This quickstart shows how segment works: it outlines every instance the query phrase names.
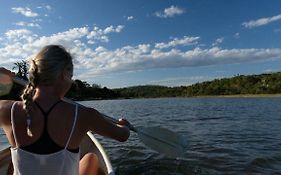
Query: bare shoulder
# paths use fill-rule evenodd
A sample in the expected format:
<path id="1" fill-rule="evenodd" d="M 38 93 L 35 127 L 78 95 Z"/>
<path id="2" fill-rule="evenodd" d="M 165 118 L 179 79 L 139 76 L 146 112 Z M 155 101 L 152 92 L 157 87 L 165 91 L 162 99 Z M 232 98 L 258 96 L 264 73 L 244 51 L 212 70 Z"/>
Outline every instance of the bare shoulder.
<path id="1" fill-rule="evenodd" d="M 7 100 L 0 100 L 0 126 L 1 126 L 9 121 L 10 121 L 10 113 L 12 105 L 14 102 L 15 101 Z"/>
<path id="2" fill-rule="evenodd" d="M 85 120 L 83 121 L 86 121 L 90 119 L 88 118 L 93 118 L 101 116 L 100 115 L 100 113 L 96 110 L 93 108 L 87 107 L 80 105 L 79 106 L 79 116 Z"/>
<path id="3" fill-rule="evenodd" d="M 11 107 L 14 102 L 15 101 L 7 100 L 0 100 L 0 114 L 6 112 L 7 110 L 10 111 Z"/>
<path id="4" fill-rule="evenodd" d="M 88 130 L 94 125 L 92 124 L 99 123 L 101 118 L 102 118 L 100 113 L 96 110 L 93 108 L 87 107 L 80 105 L 79 106 L 79 118 L 81 119 L 81 123 L 86 130 Z"/>

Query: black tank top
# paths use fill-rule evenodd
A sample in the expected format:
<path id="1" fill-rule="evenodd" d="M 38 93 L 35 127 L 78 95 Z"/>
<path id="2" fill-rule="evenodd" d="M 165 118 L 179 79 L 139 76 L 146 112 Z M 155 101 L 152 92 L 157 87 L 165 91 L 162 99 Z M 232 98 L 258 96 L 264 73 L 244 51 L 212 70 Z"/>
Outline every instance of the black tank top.
<path id="1" fill-rule="evenodd" d="M 61 102 L 61 100 L 59 100 L 59 101 L 53 104 L 50 109 L 46 112 L 43 109 L 36 101 L 34 102 L 44 116 L 44 125 L 43 132 L 39 139 L 34 143 L 30 145 L 22 147 L 19 147 L 22 149 L 26 151 L 38 154 L 49 154 L 57 152 L 64 149 L 64 147 L 62 147 L 55 143 L 50 136 L 48 132 L 47 127 L 48 116 L 53 109 L 57 104 Z M 66 149 L 69 151 L 74 153 L 78 153 L 79 152 L 79 148 L 75 149 Z"/>

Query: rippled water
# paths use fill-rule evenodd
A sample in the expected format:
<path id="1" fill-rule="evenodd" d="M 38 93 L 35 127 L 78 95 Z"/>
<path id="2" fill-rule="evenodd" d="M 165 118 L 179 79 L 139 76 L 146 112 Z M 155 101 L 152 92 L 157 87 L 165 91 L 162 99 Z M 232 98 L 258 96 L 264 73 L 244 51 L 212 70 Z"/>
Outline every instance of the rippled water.
<path id="1" fill-rule="evenodd" d="M 159 126 L 170 129 L 183 135 L 188 142 L 185 153 L 181 158 L 175 159 L 167 158 L 149 149 L 139 141 L 136 134 L 132 133 L 130 138 L 127 142 L 122 143 L 101 137 L 98 137 L 108 153 L 116 170 L 120 174 L 148 175 L 167 174 L 175 175 L 200 174 L 281 174 L 281 98 L 165 98 L 161 99 L 114 100 L 98 101 L 92 101 L 80 102 L 84 105 L 94 107 L 100 111 L 116 118 L 122 116 L 126 118 L 135 126 Z M 3 138 L 1 138 L 1 147 L 3 142 Z"/>

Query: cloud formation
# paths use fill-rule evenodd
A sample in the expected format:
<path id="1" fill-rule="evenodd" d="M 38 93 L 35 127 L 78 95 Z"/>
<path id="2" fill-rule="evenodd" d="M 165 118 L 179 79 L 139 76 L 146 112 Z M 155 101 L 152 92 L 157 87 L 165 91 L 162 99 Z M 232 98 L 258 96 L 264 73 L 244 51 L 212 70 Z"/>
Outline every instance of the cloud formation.
<path id="1" fill-rule="evenodd" d="M 15 13 L 23 15 L 27 17 L 37 17 L 38 15 L 38 13 L 33 12 L 30 8 L 26 7 L 25 8 L 23 7 L 13 7 L 12 10 L 13 13 Z"/>
<path id="2" fill-rule="evenodd" d="M 220 77 L 202 76 L 193 76 L 189 77 L 185 76 L 183 77 L 171 77 L 160 80 L 155 80 L 149 81 L 149 84 L 155 84 L 160 85 L 173 87 L 174 86 L 180 86 L 184 84 L 185 85 L 189 85 L 194 84 L 200 82 L 216 79 L 214 78 L 220 78 Z"/>
<path id="3" fill-rule="evenodd" d="M 128 16 L 127 19 L 127 21 L 130 21 L 134 19 L 134 17 L 132 16 Z"/>
<path id="4" fill-rule="evenodd" d="M 233 36 L 235 39 L 239 39 L 240 37 L 240 33 L 238 32 L 233 35 Z"/>
<path id="5" fill-rule="evenodd" d="M 254 48 L 240 49 L 224 49 L 217 47 L 213 47 L 202 49 L 198 47 L 192 48 L 177 48 L 177 46 L 189 45 L 193 45 L 199 42 L 200 36 L 185 36 L 181 38 L 175 38 L 166 43 L 145 43 L 133 46 L 129 45 L 112 50 L 98 45 L 99 42 L 108 42 L 109 38 L 109 34 L 121 32 L 124 26 L 119 25 L 117 26 L 110 26 L 102 29 L 96 26 L 92 28 L 86 27 L 74 28 L 48 36 L 38 36 L 31 31 L 26 29 L 14 30 L 7 31 L 4 36 L 1 36 L 0 59 L 1 65 L 8 66 L 17 61 L 24 59 L 29 58 L 45 45 L 50 44 L 60 44 L 66 47 L 74 57 L 75 68 L 80 74 L 75 77 L 82 79 L 89 79 L 94 76 L 120 72 L 137 71 L 150 69 L 167 68 L 192 67 L 239 63 L 262 61 L 273 59 L 281 59 L 281 48 L 264 48 L 258 49 Z M 98 44 L 94 47 L 88 43 L 90 40 Z"/>
<path id="6" fill-rule="evenodd" d="M 190 45 L 194 45 L 198 43 L 198 39 L 199 41 L 200 37 L 192 37 L 184 36 L 184 37 L 180 39 L 176 38 L 175 38 L 171 41 L 167 43 L 160 42 L 162 43 L 157 43 L 155 44 L 155 48 L 162 49 L 171 47 L 175 47 L 179 45 L 186 46 Z"/>
<path id="7" fill-rule="evenodd" d="M 53 9 L 50 5 L 46 4 L 44 4 L 40 6 L 37 6 L 37 9 L 45 9 L 49 11 L 51 11 Z"/>
<path id="8" fill-rule="evenodd" d="M 247 22 L 243 22 L 242 25 L 246 28 L 252 29 L 250 28 L 252 28 L 261 26 L 266 25 L 273 22 L 280 20 L 281 20 L 281 14 L 277 15 L 272 17 L 262 18 L 256 20 L 252 20 Z"/>
<path id="9" fill-rule="evenodd" d="M 32 23 L 31 21 L 31 23 L 22 21 L 18 22 L 16 22 L 15 25 L 25 27 L 35 27 L 40 28 L 40 25 L 36 23 Z"/>
<path id="10" fill-rule="evenodd" d="M 181 15 L 186 12 L 185 11 L 183 8 L 182 8 L 175 6 L 172 5 L 171 7 L 167 8 L 160 12 L 155 12 L 155 15 L 160 18 L 169 18 L 173 17 L 177 15 Z"/>
<path id="11" fill-rule="evenodd" d="M 217 38 L 213 44 L 211 45 L 213 46 L 217 46 L 223 42 L 224 38 L 222 36 L 221 38 Z"/>

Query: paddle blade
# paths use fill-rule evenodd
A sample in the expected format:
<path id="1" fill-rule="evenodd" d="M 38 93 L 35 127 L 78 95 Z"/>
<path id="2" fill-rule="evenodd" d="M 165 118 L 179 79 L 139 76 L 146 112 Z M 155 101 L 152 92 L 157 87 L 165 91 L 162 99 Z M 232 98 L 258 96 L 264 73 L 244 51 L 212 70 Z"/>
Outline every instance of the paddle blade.
<path id="1" fill-rule="evenodd" d="M 164 128 L 154 127 L 149 127 L 147 128 L 143 127 L 139 127 L 141 128 L 137 128 L 137 130 L 138 136 L 143 143 L 152 149 L 169 157 L 174 158 L 179 157 L 183 157 L 184 151 L 184 147 L 187 145 L 185 139 L 181 136 L 176 133 Z"/>
<path id="2" fill-rule="evenodd" d="M 10 76 L 4 74 L 0 74 L 0 96 L 1 96 L 9 94 L 13 85 L 13 82 Z"/>

